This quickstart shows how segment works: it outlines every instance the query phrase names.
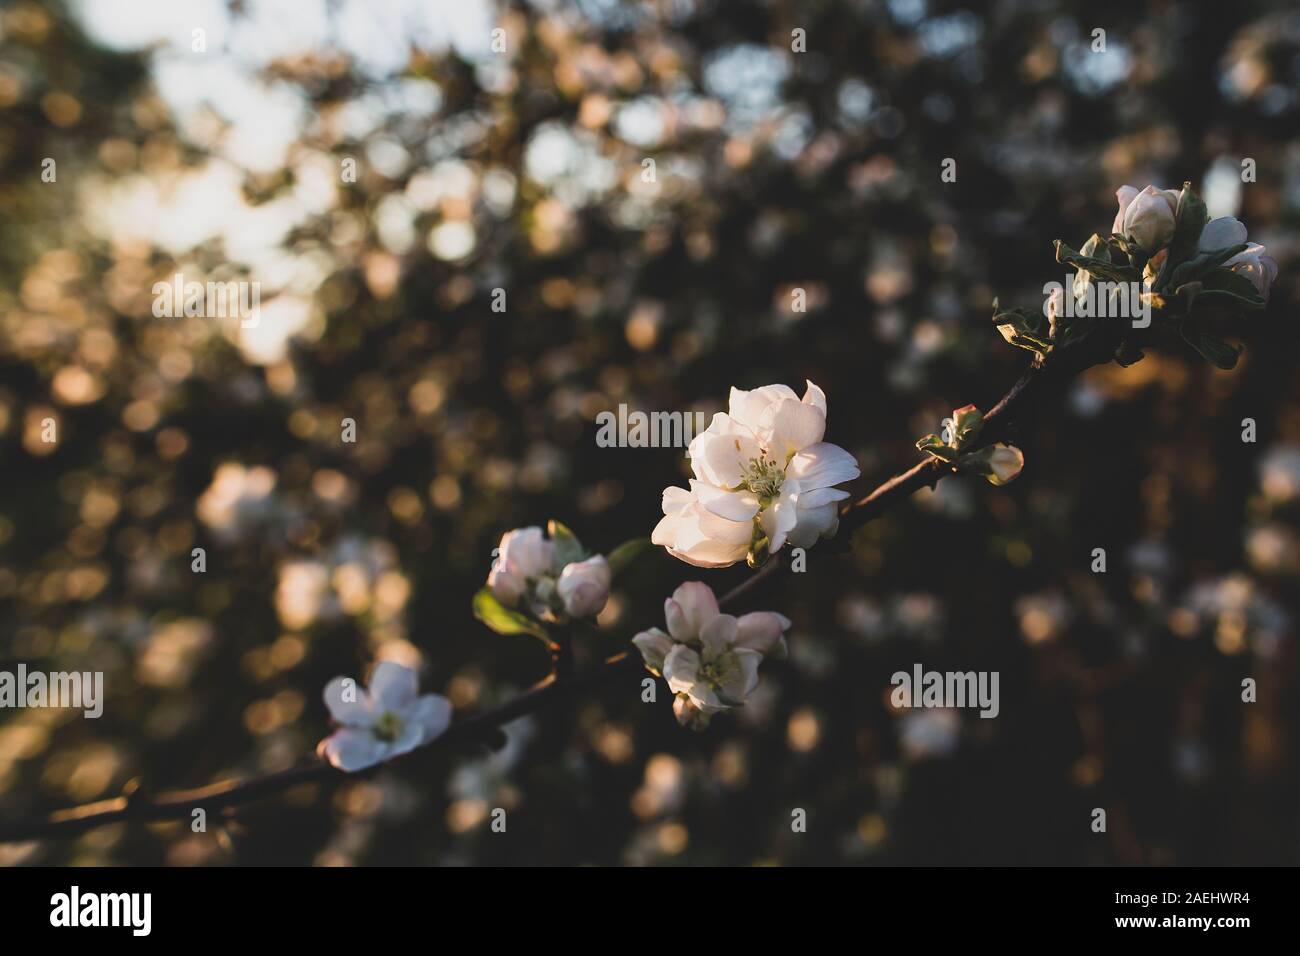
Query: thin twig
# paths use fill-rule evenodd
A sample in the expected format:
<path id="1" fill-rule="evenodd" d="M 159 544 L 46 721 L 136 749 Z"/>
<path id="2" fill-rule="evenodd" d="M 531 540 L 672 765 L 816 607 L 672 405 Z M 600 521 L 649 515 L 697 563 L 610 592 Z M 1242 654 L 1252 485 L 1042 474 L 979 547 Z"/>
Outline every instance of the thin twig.
<path id="1" fill-rule="evenodd" d="M 328 784 L 372 774 L 395 760 L 350 775 L 318 760 L 291 768 L 244 780 L 218 782 L 201 788 L 149 794 L 141 790 L 116 798 L 62 810 L 40 818 L 0 824 L 0 843 L 79 834 L 93 828 L 114 823 L 189 819 L 197 808 L 210 812 L 225 811 L 303 784 Z M 641 661 L 630 653 L 620 653 L 583 672 L 569 673 L 567 665 L 516 697 L 497 708 L 455 722 L 442 736 L 397 760 L 446 753 L 494 739 L 507 722 L 538 711 L 562 695 L 573 695 L 610 678 L 639 671 Z M 980 440 L 986 444 L 1001 440 L 1033 394 L 1051 379 L 1062 381 L 1086 367 L 1108 360 L 1114 347 L 1106 346 L 1049 367 L 1038 365 L 1025 372 L 985 417 Z M 889 479 L 862 498 L 847 502 L 841 510 L 840 540 L 924 486 L 932 486 L 955 469 L 931 457 Z M 719 599 L 719 606 L 730 606 L 788 566 L 778 556 Z"/>

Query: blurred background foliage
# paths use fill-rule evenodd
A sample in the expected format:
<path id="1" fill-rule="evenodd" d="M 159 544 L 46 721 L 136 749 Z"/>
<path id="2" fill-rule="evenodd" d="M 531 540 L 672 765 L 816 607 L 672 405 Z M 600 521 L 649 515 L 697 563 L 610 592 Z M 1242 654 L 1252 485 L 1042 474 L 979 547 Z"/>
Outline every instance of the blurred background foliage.
<path id="1" fill-rule="evenodd" d="M 682 482 L 686 461 L 676 450 L 597 448 L 595 416 L 604 409 L 719 411 L 729 388 L 814 379 L 830 396 L 829 438 L 859 456 L 866 489 L 918 459 L 912 443 L 962 403 L 991 407 L 1026 362 L 990 326 L 991 301 L 1037 307 L 1044 283 L 1065 277 L 1050 244 L 1109 229 L 1117 186 L 1197 184 L 1215 216 L 1238 215 L 1281 265 L 1269 307 L 1240 332 L 1248 350 L 1236 372 L 1218 372 L 1184 349 L 1092 371 L 1017 435 L 1028 465 L 1010 488 L 950 479 L 861 531 L 848 558 L 812 550 L 809 564 L 750 603 L 794 618 L 791 662 L 766 666 L 753 702 L 698 736 L 675 726 L 664 685 L 651 706 L 633 681 L 509 728 L 509 744 L 494 756 L 288 793 L 196 835 L 184 823 L 98 830 L 72 841 L 0 846 L 0 863 L 236 863 L 1300 863 L 1300 714 L 1294 641 L 1300 554 L 1300 397 L 1294 334 L 1300 189 L 1300 15 L 1290 3 L 837 2 L 370 0 L 136 2 L 6 3 L 0 26 L 0 663 L 106 672 L 107 704 L 99 721 L 58 710 L 0 712 L 0 815 L 7 819 L 117 794 L 132 780 L 160 789 L 282 768 L 306 759 L 329 728 L 320 689 L 334 674 L 362 675 L 381 655 L 421 666 L 423 684 L 470 713 L 506 699 L 547 672 L 537 643 L 488 633 L 469 613 L 502 531 L 558 517 L 600 551 L 651 531 L 663 486 Z M 703 578 L 721 593 L 748 571 L 698 572 L 657 552 L 621 588 L 581 653 L 587 660 L 625 648 L 679 581 Z M 890 709 L 889 674 L 915 665 L 1001 671 L 1001 715 Z M 260 282 L 260 323 L 153 316 L 153 282 L 184 278 Z M 508 833 L 489 832 L 492 807 L 508 808 Z M 1091 808 L 1107 808 L 1109 832 L 1091 833 Z M 1244 677 L 1258 681 L 1258 703 L 1240 702 Z M 808 833 L 791 833 L 792 809 L 808 811 Z M 357 421 L 357 444 L 339 441 L 344 417 Z M 957 159 L 957 183 L 939 182 L 946 157 Z M 1107 551 L 1107 573 L 1090 572 L 1094 547 Z M 193 547 L 207 550 L 206 572 L 191 572 Z"/>

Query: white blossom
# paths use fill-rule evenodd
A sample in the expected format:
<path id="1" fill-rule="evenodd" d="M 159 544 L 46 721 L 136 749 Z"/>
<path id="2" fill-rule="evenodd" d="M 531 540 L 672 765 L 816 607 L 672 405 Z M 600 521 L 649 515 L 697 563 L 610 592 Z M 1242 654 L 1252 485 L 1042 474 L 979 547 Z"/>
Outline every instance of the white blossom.
<path id="1" fill-rule="evenodd" d="M 449 726 L 452 710 L 450 702 L 442 696 L 431 694 L 419 696 L 416 671 L 395 662 L 383 661 L 374 668 L 368 691 L 349 678 L 336 677 L 325 686 L 323 697 L 331 715 L 341 728 L 318 745 L 317 752 L 335 767 L 350 772 L 360 770 L 408 752 L 440 736 Z"/>
<path id="2" fill-rule="evenodd" d="M 561 620 L 562 616 L 583 617 L 596 615 L 604 608 L 609 596 L 611 572 L 606 559 L 601 555 L 587 556 L 570 534 L 560 548 L 555 541 L 547 538 L 540 527 L 533 526 L 509 531 L 503 536 L 487 582 L 489 588 L 500 603 L 508 607 L 525 606 L 534 616 L 547 621 Z"/>
<path id="3" fill-rule="evenodd" d="M 1211 250 L 1248 243 L 1247 249 L 1226 260 L 1224 266 L 1248 279 L 1262 297 L 1267 298 L 1278 269 L 1276 261 L 1265 253 L 1265 247 L 1258 243 L 1248 242 L 1246 226 L 1234 217 L 1224 217 L 1207 222 L 1198 241 L 1198 250 Z"/>
<path id="4" fill-rule="evenodd" d="M 598 615 L 608 601 L 611 581 L 611 572 L 605 556 L 597 555 L 583 561 L 571 563 L 563 569 L 557 581 L 556 589 L 565 611 L 570 617 L 577 618 Z"/>
<path id="5" fill-rule="evenodd" d="M 784 657 L 788 651 L 784 634 L 791 624 L 788 618 L 773 612 L 754 612 L 738 617 L 721 613 L 714 592 L 704 583 L 692 582 L 681 585 L 665 603 L 666 632 L 655 627 L 632 638 L 651 673 L 662 674 L 675 694 L 674 712 L 684 726 L 703 727 L 714 713 L 743 704 L 758 684 L 758 664 L 766 657 Z"/>
<path id="6" fill-rule="evenodd" d="M 750 391 L 731 389 L 728 412 L 715 415 L 708 429 L 693 439 L 688 450 L 694 475 L 688 490 L 673 486 L 665 490 L 662 503 L 664 515 L 652 534 L 652 541 L 688 563 L 702 567 L 724 567 L 747 556 L 755 565 L 787 543 L 805 548 L 838 529 L 837 503 L 849 496 L 847 491 L 832 487 L 860 475 L 856 460 L 843 448 L 823 441 L 827 414 L 826 395 L 810 381 L 802 400 L 785 385 L 770 385 Z"/>
<path id="7" fill-rule="evenodd" d="M 1150 185 L 1140 191 L 1134 187 L 1125 185 L 1115 192 L 1119 207 L 1112 228 L 1112 233 L 1133 240 L 1150 256 L 1164 247 L 1174 235 L 1175 217 L 1180 194 L 1178 190 L 1166 189 L 1162 190 Z"/>

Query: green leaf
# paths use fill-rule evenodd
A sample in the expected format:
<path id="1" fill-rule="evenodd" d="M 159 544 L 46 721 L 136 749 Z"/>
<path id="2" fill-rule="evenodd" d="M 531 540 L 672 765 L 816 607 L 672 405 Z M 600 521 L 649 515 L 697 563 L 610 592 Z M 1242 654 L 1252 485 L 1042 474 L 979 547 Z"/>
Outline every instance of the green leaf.
<path id="1" fill-rule="evenodd" d="M 947 462 L 951 462 L 958 457 L 956 450 L 945 443 L 939 435 L 930 434 L 916 442 L 916 447 L 921 451 Z"/>
<path id="2" fill-rule="evenodd" d="M 635 538 L 621 544 L 608 554 L 607 561 L 612 577 L 616 577 L 645 552 L 653 547 L 650 538 Z"/>
<path id="3" fill-rule="evenodd" d="M 1239 312 L 1243 310 L 1256 310 L 1264 307 L 1265 301 L 1258 293 L 1253 283 L 1244 276 L 1226 268 L 1216 268 L 1202 279 L 1202 287 L 1196 298 L 1196 302 L 1201 305 L 1213 305 L 1224 309 L 1229 312 Z"/>
<path id="4" fill-rule="evenodd" d="M 1201 250 L 1173 269 L 1167 284 L 1168 288 L 1176 290 L 1189 282 L 1198 280 L 1219 266 L 1224 262 L 1246 249 L 1248 244 L 1242 243 L 1213 250 Z"/>
<path id="5" fill-rule="evenodd" d="M 1083 257 L 1094 258 L 1109 263 L 1112 259 L 1109 246 L 1104 238 L 1094 233 L 1087 242 L 1085 242 L 1080 251 Z M 1085 269 L 1079 269 L 1073 283 L 1073 292 L 1076 298 L 1082 297 L 1086 292 L 1087 287 L 1092 281 L 1091 273 Z"/>
<path id="6" fill-rule="evenodd" d="M 1205 204 L 1192 189 L 1190 183 L 1184 182 L 1175 213 L 1175 229 L 1168 245 L 1166 258 L 1154 287 L 1157 291 L 1161 291 L 1172 282 L 1172 276 L 1178 267 L 1196 255 L 1201 234 L 1207 221 L 1207 212 Z"/>
<path id="7" fill-rule="evenodd" d="M 557 520 L 551 518 L 547 527 L 548 534 L 554 545 L 554 559 L 553 566 L 557 572 L 568 564 L 584 560 L 588 555 L 578 539 L 569 528 Z"/>
<path id="8" fill-rule="evenodd" d="M 1236 367 L 1243 348 L 1229 344 L 1210 332 L 1194 321 L 1185 321 L 1180 324 L 1180 331 L 1184 339 L 1201 355 L 1217 367 L 1224 370 L 1230 370 Z"/>
<path id="9" fill-rule="evenodd" d="M 1125 282 L 1140 281 L 1141 274 L 1129 265 L 1112 263 L 1110 259 L 1084 255 L 1070 247 L 1060 240 L 1055 241 L 1057 261 L 1087 271 L 1091 277 L 1095 276 L 1112 281 Z"/>
<path id="10" fill-rule="evenodd" d="M 547 631 L 539 622 L 517 611 L 503 605 L 488 586 L 477 591 L 472 601 L 472 608 L 475 617 L 496 633 L 506 635 L 525 633 L 537 637 L 549 645 L 552 643 Z"/>
<path id="11" fill-rule="evenodd" d="M 993 322 L 1008 343 L 1037 353 L 1044 356 L 1052 349 L 1051 329 L 1048 320 L 1041 310 L 1017 309 L 1002 311 L 998 309 L 998 303 L 995 299 Z"/>
<path id="12" fill-rule="evenodd" d="M 953 427 L 954 439 L 951 446 L 959 450 L 968 442 L 974 440 L 982 426 L 982 415 L 974 405 L 969 405 L 953 411 Z"/>

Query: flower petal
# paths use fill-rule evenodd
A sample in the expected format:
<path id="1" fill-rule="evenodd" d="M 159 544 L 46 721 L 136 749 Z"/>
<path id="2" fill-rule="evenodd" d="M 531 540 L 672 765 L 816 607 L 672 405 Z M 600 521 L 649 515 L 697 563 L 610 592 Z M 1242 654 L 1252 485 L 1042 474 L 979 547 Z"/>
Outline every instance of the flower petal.
<path id="1" fill-rule="evenodd" d="M 367 731 L 348 728 L 338 730 L 318 745 L 317 754 L 337 768 L 349 772 L 357 771 L 384 761 L 390 756 L 390 747 Z"/>
<path id="2" fill-rule="evenodd" d="M 737 629 L 734 643 L 737 647 L 756 651 L 765 656 L 773 652 L 781 642 L 785 631 L 791 627 L 791 621 L 783 615 L 773 612 L 752 612 L 737 618 Z"/>
<path id="3" fill-rule="evenodd" d="M 407 725 L 418 728 L 420 732 L 418 745 L 423 745 L 441 736 L 450 725 L 453 710 L 450 700 L 438 694 L 428 694 L 420 697 L 410 709 L 402 716 Z"/>
<path id="4" fill-rule="evenodd" d="M 712 589 L 702 582 L 686 582 L 679 586 L 665 603 L 665 616 L 669 632 L 677 642 L 698 641 L 703 627 L 719 615 L 719 609 L 716 597 Z"/>
<path id="5" fill-rule="evenodd" d="M 352 678 L 336 677 L 327 684 L 323 693 L 323 698 L 332 718 L 338 723 L 347 726 L 363 728 L 371 725 L 377 716 L 369 693 Z M 347 695 L 351 700 L 345 699 L 345 690 Z"/>
<path id="6" fill-rule="evenodd" d="M 683 644 L 676 644 L 665 658 L 663 671 L 663 675 L 673 693 L 689 693 L 696 684 L 701 663 L 698 653 Z"/>
<path id="7" fill-rule="evenodd" d="M 1206 222 L 1198 241 L 1198 248 L 1202 250 L 1214 250 L 1247 242 L 1247 230 L 1244 224 L 1233 217 L 1222 217 Z"/>
<path id="8" fill-rule="evenodd" d="M 708 663 L 718 659 L 731 647 L 736 637 L 738 624 L 735 616 L 720 613 L 702 627 L 700 633 L 703 661 Z"/>
<path id="9" fill-rule="evenodd" d="M 786 472 L 787 476 L 798 478 L 802 488 L 809 490 L 831 486 L 855 479 L 859 476 L 860 472 L 856 461 L 852 455 L 840 446 L 831 443 L 821 442 L 804 448 L 791 460 Z"/>
<path id="10" fill-rule="evenodd" d="M 723 488 L 735 487 L 742 481 L 748 460 L 761 456 L 762 450 L 760 444 L 752 429 L 723 413 L 717 413 L 706 431 L 692 439 L 688 451 L 696 479 Z"/>
<path id="11" fill-rule="evenodd" d="M 758 667 L 763 655 L 754 650 L 739 648 L 731 651 L 722 657 L 716 665 L 717 679 L 717 696 L 722 703 L 732 706 L 743 703 L 756 687 L 758 682 Z"/>
<path id="12" fill-rule="evenodd" d="M 418 677 L 414 670 L 394 661 L 386 660 L 378 663 L 371 676 L 369 688 L 376 710 L 380 712 L 387 711 L 402 712 L 414 702 L 418 692 Z"/>
<path id="13" fill-rule="evenodd" d="M 764 416 L 770 406 L 784 400 L 798 400 L 798 397 L 792 389 L 782 384 L 772 384 L 749 391 L 732 388 L 729 397 L 728 413 L 734 419 L 754 430 L 764 425 Z"/>
<path id="14" fill-rule="evenodd" d="M 826 424 L 826 414 L 821 408 L 795 400 L 785 400 L 770 410 L 770 427 L 766 430 L 767 446 L 770 454 L 776 455 L 781 463 L 792 455 L 820 442 L 824 436 Z"/>
<path id="15" fill-rule="evenodd" d="M 806 380 L 806 390 L 802 400 L 803 403 L 808 404 L 820 409 L 825 417 L 828 411 L 827 401 L 824 391 L 810 380 Z"/>
<path id="16" fill-rule="evenodd" d="M 758 511 L 760 506 L 758 496 L 747 489 L 735 492 L 714 486 L 702 481 L 695 484 L 695 490 L 699 503 L 713 515 L 732 521 L 749 522 Z"/>
<path id="17" fill-rule="evenodd" d="M 666 655 L 672 650 L 674 643 L 671 637 L 658 628 L 653 628 L 639 633 L 632 639 L 632 643 L 638 648 L 647 667 L 657 674 L 662 674 Z"/>

